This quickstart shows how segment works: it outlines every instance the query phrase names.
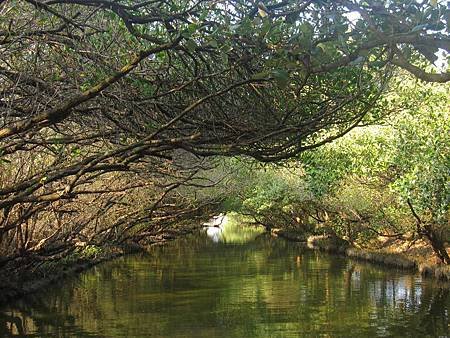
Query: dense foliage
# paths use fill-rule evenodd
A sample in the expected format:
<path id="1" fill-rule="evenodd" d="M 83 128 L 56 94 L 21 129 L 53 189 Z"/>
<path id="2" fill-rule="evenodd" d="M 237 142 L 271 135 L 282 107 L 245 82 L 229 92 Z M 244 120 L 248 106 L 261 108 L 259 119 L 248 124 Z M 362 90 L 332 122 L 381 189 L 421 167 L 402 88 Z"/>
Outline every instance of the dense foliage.
<path id="1" fill-rule="evenodd" d="M 358 128 L 337 141 L 301 155 L 297 160 L 289 163 L 290 168 L 268 167 L 258 172 L 240 195 L 241 204 L 235 203 L 242 212 L 250 214 L 261 223 L 269 223 L 271 227 L 295 227 L 299 230 L 314 233 L 330 231 L 350 241 L 365 246 L 370 245 L 372 239 L 380 236 L 411 240 L 420 236 L 427 238 L 441 261 L 449 262 L 444 243 L 450 241 L 449 213 L 450 201 L 450 113 L 448 105 L 449 87 L 445 86 L 435 88 L 415 85 L 406 77 L 403 81 L 389 97 L 395 101 L 408 97 L 409 103 L 402 111 L 375 125 Z M 288 212 L 290 217 L 284 220 L 280 214 Z M 238 172 L 244 170 L 236 166 Z"/>
<path id="2" fill-rule="evenodd" d="M 163 240 L 196 223 L 194 219 L 218 209 L 222 197 L 198 192 L 200 188 L 214 186 L 220 179 L 208 181 L 203 172 L 216 164 L 209 157 L 244 155 L 265 162 L 281 161 L 326 144 L 344 135 L 358 125 L 372 123 L 395 111 L 395 106 L 386 107 L 383 96 L 396 69 L 402 68 L 419 79 L 432 82 L 448 82 L 450 75 L 433 68 L 438 50 L 450 51 L 447 25 L 448 10 L 443 3 L 406 1 L 373 2 L 342 0 L 268 1 L 264 4 L 247 1 L 180 0 L 135 2 L 123 0 L 9 0 L 0 2 L 0 237 L 1 267 L 18 261 L 22 267 L 44 260 L 58 259 L 80 245 Z M 427 208 L 427 203 L 433 203 L 432 211 L 440 198 L 437 194 L 431 202 L 420 196 L 411 200 L 415 208 Z M 406 185 L 397 180 L 399 192 Z M 272 194 L 281 193 L 274 187 Z"/>

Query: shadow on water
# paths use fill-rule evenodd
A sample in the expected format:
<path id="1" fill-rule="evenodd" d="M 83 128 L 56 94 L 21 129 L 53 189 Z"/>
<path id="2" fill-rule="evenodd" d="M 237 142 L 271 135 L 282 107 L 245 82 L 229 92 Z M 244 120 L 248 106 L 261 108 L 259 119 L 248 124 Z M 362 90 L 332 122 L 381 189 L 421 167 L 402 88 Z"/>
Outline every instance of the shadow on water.
<path id="1" fill-rule="evenodd" d="M 263 236 L 255 236 L 247 243 L 213 243 L 204 233 L 194 237 L 181 239 L 166 246 L 153 248 L 149 255 L 137 255 L 125 257 L 100 265 L 77 277 L 11 304 L 0 311 L 0 336 L 31 337 L 275 337 L 321 336 L 320 335 L 361 337 L 366 336 L 449 336 L 450 295 L 448 289 L 438 287 L 418 276 L 338 257 L 306 250 L 298 244 Z"/>

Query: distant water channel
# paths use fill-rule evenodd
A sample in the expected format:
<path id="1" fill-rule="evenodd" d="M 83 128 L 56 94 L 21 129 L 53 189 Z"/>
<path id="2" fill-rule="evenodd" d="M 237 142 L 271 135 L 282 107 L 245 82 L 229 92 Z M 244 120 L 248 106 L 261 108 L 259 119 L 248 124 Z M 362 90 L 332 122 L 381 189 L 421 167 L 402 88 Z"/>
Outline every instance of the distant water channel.
<path id="1" fill-rule="evenodd" d="M 450 297 L 449 290 L 416 275 L 350 260 L 346 258 L 309 251 L 297 244 L 255 233 L 252 237 L 246 229 L 246 241 L 232 240 L 213 240 L 204 234 L 175 241 L 163 247 L 155 247 L 150 255 L 133 255 L 102 264 L 78 276 L 0 309 L 0 336 L 45 337 L 420 337 L 450 337 Z"/>

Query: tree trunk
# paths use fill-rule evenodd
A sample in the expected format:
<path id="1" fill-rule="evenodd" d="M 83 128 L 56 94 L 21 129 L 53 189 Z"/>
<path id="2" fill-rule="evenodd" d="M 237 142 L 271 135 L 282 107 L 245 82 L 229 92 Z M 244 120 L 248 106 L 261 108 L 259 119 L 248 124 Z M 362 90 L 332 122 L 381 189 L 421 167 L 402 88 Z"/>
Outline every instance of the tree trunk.
<path id="1" fill-rule="evenodd" d="M 430 225 L 426 225 L 428 226 L 424 226 L 425 230 L 425 235 L 428 239 L 435 253 L 441 261 L 445 264 L 450 265 L 450 258 L 446 249 L 444 242 L 436 232 L 437 231 L 434 231 Z"/>
<path id="2" fill-rule="evenodd" d="M 419 216 L 416 212 L 411 202 L 408 198 L 407 202 L 412 214 L 416 220 L 417 224 L 417 233 L 420 235 L 425 235 L 429 241 L 435 253 L 441 261 L 445 264 L 450 265 L 450 258 L 446 250 L 445 243 L 441 237 L 433 228 L 432 224 L 427 222 L 423 222 Z"/>

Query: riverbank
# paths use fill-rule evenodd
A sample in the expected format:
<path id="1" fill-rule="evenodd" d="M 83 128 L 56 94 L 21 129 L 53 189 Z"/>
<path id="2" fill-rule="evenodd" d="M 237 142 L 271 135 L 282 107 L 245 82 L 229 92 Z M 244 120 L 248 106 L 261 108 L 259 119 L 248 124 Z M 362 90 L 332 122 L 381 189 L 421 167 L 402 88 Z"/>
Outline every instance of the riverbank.
<path id="1" fill-rule="evenodd" d="M 450 266 L 439 264 L 433 256 L 432 251 L 424 241 L 416 241 L 413 243 L 402 242 L 393 240 L 381 246 L 376 250 L 370 250 L 366 248 L 357 248 L 352 246 L 347 242 L 337 237 L 329 236 L 309 236 L 306 243 L 309 248 L 326 252 L 341 254 L 354 259 L 362 260 L 387 266 L 419 272 L 422 276 L 434 278 L 443 281 L 450 282 Z"/>
<path id="2" fill-rule="evenodd" d="M 33 271 L 27 271 L 13 277 L 0 275 L 0 305 L 35 292 L 50 285 L 55 282 L 84 271 L 98 264 L 132 253 L 145 252 L 145 248 L 137 245 L 128 244 L 120 246 L 108 246 L 98 247 L 90 245 L 76 250 L 70 255 L 61 260 L 45 262 Z M 436 264 L 429 258 L 431 254 L 424 243 L 418 242 L 413 246 L 409 246 L 410 254 L 398 251 L 402 249 L 402 245 L 394 242 L 380 250 L 370 250 L 353 247 L 347 242 L 339 238 L 330 236 L 311 236 L 307 237 L 291 232 L 287 232 L 277 229 L 270 234 L 290 241 L 303 242 L 308 248 L 326 252 L 344 255 L 350 258 L 380 264 L 386 266 L 420 272 L 422 276 L 435 278 L 444 281 L 450 282 L 450 267 L 443 265 Z"/>
<path id="3" fill-rule="evenodd" d="M 100 265 L 82 273 L 80 277 L 68 278 L 19 301 L 10 303 L 0 311 L 0 337 L 19 336 L 47 337 L 51 336 L 90 337 L 126 337 L 143 336 L 196 338 L 201 337 L 234 338 L 241 337 L 264 338 L 270 336 L 284 337 L 309 336 L 338 336 L 373 337 L 382 334 L 386 336 L 448 336 L 447 320 L 450 307 L 450 289 L 437 282 L 421 280 L 414 274 L 361 263 L 345 257 L 306 249 L 302 244 L 274 238 L 267 234 L 241 244 L 223 242 L 215 243 L 204 234 L 182 238 L 151 249 L 148 254 L 131 254 Z"/>
<path id="4" fill-rule="evenodd" d="M 61 259 L 53 261 L 45 261 L 37 267 L 29 271 L 23 271 L 13 276 L 4 275 L 0 275 L 0 305 L 40 290 L 60 280 L 84 271 L 98 264 L 132 253 L 144 252 L 145 248 L 132 244 L 117 246 L 103 246 L 101 247 L 90 245 L 74 250 L 71 254 Z"/>

